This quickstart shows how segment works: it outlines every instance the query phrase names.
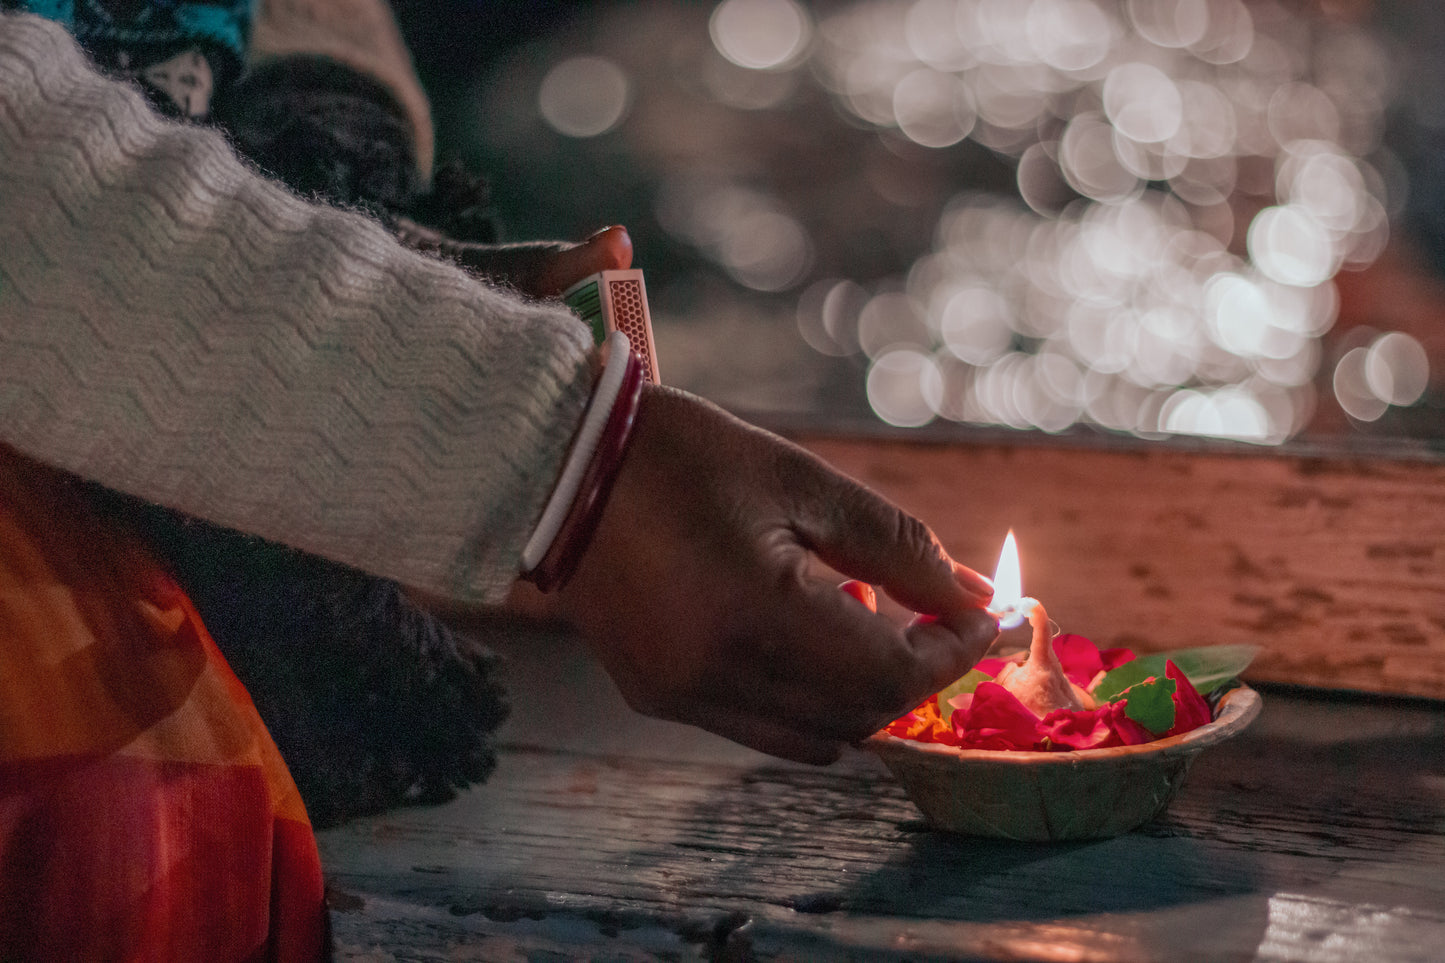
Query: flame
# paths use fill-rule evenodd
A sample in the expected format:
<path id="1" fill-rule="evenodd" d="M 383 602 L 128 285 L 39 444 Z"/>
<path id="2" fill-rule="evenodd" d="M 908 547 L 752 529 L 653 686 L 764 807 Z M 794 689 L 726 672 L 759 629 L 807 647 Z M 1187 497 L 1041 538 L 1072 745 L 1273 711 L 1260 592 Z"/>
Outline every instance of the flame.
<path id="1" fill-rule="evenodd" d="M 1020 563 L 1014 532 L 1010 528 L 1003 545 L 993 580 L 995 592 L 987 608 L 994 612 L 1002 612 L 1016 607 L 1023 597 Z"/>

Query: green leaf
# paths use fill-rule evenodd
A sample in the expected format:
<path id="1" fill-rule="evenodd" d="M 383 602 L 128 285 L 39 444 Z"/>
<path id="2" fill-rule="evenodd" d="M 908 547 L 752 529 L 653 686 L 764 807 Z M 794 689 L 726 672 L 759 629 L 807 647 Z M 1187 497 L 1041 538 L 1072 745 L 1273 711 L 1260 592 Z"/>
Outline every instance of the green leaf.
<path id="1" fill-rule="evenodd" d="M 1176 712 L 1173 697 L 1177 686 L 1175 681 L 1161 676 L 1151 681 L 1137 684 L 1129 688 L 1123 695 L 1126 704 L 1125 715 L 1158 736 L 1173 727 Z"/>
<path id="2" fill-rule="evenodd" d="M 1260 651 L 1260 646 L 1236 644 L 1189 648 L 1163 654 L 1162 658 L 1171 658 L 1201 695 L 1206 695 L 1246 670 Z"/>
<path id="3" fill-rule="evenodd" d="M 949 700 L 961 695 L 973 693 L 979 683 L 986 681 L 992 681 L 994 677 L 977 669 L 971 670 L 937 694 L 940 714 L 944 722 L 948 723 L 954 710 L 949 704 Z"/>
<path id="4" fill-rule="evenodd" d="M 1098 702 L 1115 701 L 1123 691 L 1151 676 L 1164 677 L 1166 660 L 1172 660 L 1201 695 L 1206 695 L 1237 676 L 1248 667 L 1259 651 L 1259 647 L 1251 645 L 1222 645 L 1186 648 L 1158 654 L 1140 656 L 1106 673 L 1092 692 Z"/>
<path id="5" fill-rule="evenodd" d="M 1109 671 L 1094 688 L 1091 693 L 1099 703 L 1116 701 L 1129 688 L 1143 682 L 1151 677 L 1164 677 L 1165 663 L 1162 656 L 1140 656 Z"/>

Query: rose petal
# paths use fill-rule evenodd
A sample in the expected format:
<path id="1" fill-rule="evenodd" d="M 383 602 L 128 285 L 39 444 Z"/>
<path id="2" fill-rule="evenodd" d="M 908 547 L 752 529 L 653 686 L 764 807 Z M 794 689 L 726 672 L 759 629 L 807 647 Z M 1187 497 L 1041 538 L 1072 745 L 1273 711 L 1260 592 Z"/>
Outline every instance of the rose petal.
<path id="1" fill-rule="evenodd" d="M 1092 710 L 1055 710 L 1044 717 L 1041 725 L 1051 743 L 1060 748 L 1086 749 L 1103 747 L 1115 738 L 1114 730 L 1110 725 L 1106 713 L 1097 708 Z"/>
<path id="2" fill-rule="evenodd" d="M 1155 737 L 1147 728 L 1127 716 L 1126 712 L 1127 704 L 1122 700 L 1101 706 L 1108 723 L 1118 741 L 1109 745 L 1140 745 L 1154 741 Z"/>
<path id="3" fill-rule="evenodd" d="M 1052 642 L 1053 650 L 1059 659 L 1065 674 L 1071 682 L 1082 687 L 1086 687 L 1102 668 L 1102 660 L 1097 646 L 1087 638 L 1076 634 L 1064 633 L 1054 638 Z"/>
<path id="4" fill-rule="evenodd" d="M 974 696 L 974 692 L 968 692 L 953 697 L 948 700 L 948 704 L 953 712 L 967 712 L 971 706 Z"/>
<path id="5" fill-rule="evenodd" d="M 1017 659 L 991 658 L 986 658 L 979 661 L 974 667 L 978 671 L 985 673 L 991 676 L 997 677 L 998 673 L 1007 665 L 1012 664 L 1018 661 Z"/>
<path id="6" fill-rule="evenodd" d="M 884 731 L 899 737 L 968 748 L 1003 750 L 1083 749 L 1145 744 L 1156 739 L 1143 725 L 1128 717 L 1123 700 L 1080 711 L 1058 710 L 1040 719 L 1003 686 L 993 682 L 980 682 L 974 692 L 950 698 L 951 724 L 944 724 L 936 696 L 888 725 Z M 1135 658 L 1135 654 L 1127 648 L 1098 649 L 1088 638 L 1065 633 L 1054 640 L 1054 650 L 1072 683 L 1083 686 L 1098 680 L 1104 673 Z M 1209 706 L 1172 660 L 1166 664 L 1165 675 L 1174 681 L 1175 724 L 1166 735 L 1184 733 L 1212 720 Z M 992 676 L 1019 658 L 981 660 L 975 668 Z"/>
<path id="7" fill-rule="evenodd" d="M 1028 750 L 1041 748 L 1042 735 L 1039 718 L 1003 686 L 993 682 L 983 682 L 977 687 L 967 711 L 955 711 L 951 719 L 954 732 L 963 747 L 996 750 Z"/>
<path id="8" fill-rule="evenodd" d="M 1212 720 L 1212 715 L 1207 703 L 1172 660 L 1167 660 L 1166 665 L 1166 677 L 1175 681 L 1176 687 L 1173 697 L 1175 705 L 1175 724 L 1164 736 L 1170 736 L 1187 732 L 1206 724 Z"/>
<path id="9" fill-rule="evenodd" d="M 1152 741 L 1155 737 L 1144 727 L 1126 716 L 1124 702 L 1105 704 L 1090 710 L 1056 710 L 1043 718 L 1041 726 L 1052 743 L 1061 749 L 1089 749 L 1141 744 Z"/>
<path id="10" fill-rule="evenodd" d="M 1103 670 L 1107 672 L 1118 666 L 1136 659 L 1136 654 L 1128 648 L 1119 647 L 1100 650 L 1100 654 Z"/>

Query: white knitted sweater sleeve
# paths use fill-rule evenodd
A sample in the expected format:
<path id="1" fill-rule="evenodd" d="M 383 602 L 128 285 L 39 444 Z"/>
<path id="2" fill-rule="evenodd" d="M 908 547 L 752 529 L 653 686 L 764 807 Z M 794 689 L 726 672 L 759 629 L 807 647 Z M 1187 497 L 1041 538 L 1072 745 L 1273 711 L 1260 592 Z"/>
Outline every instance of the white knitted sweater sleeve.
<path id="1" fill-rule="evenodd" d="M 497 601 L 515 576 L 521 550 L 557 473 L 589 393 L 588 333 L 565 309 L 513 299 L 440 262 L 406 251 L 369 218 L 301 201 L 245 166 L 218 133 L 160 119 L 135 90 L 99 76 L 62 28 L 36 17 L 0 14 L 0 443 L 119 490 L 444 595 Z"/>

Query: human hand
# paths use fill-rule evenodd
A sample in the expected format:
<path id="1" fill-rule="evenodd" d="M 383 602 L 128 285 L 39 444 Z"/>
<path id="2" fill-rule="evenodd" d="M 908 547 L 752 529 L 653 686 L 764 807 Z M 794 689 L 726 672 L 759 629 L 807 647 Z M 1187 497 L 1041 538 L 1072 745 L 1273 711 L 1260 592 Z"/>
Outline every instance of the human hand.
<path id="1" fill-rule="evenodd" d="M 493 283 L 510 287 L 522 294 L 537 298 L 556 297 L 577 282 L 599 271 L 625 269 L 631 266 L 633 251 L 631 239 L 625 228 L 618 226 L 605 228 L 581 242 L 541 241 L 504 244 L 491 244 L 457 241 L 408 219 L 398 218 L 395 227 L 399 239 L 412 248 L 448 257 L 463 267 Z"/>
<path id="2" fill-rule="evenodd" d="M 987 580 L 951 560 L 928 528 L 864 487 L 834 472 L 813 455 L 681 391 L 646 386 L 631 441 L 600 523 L 575 573 L 555 598 L 559 613 L 576 626 L 633 708 L 646 714 L 693 724 L 775 756 L 816 763 L 832 761 L 845 744 L 859 741 L 960 676 L 978 660 L 997 635 L 997 622 L 983 609 L 993 591 Z M 812 554 L 845 575 L 878 585 L 907 608 L 930 615 L 903 628 L 807 570 Z"/>

